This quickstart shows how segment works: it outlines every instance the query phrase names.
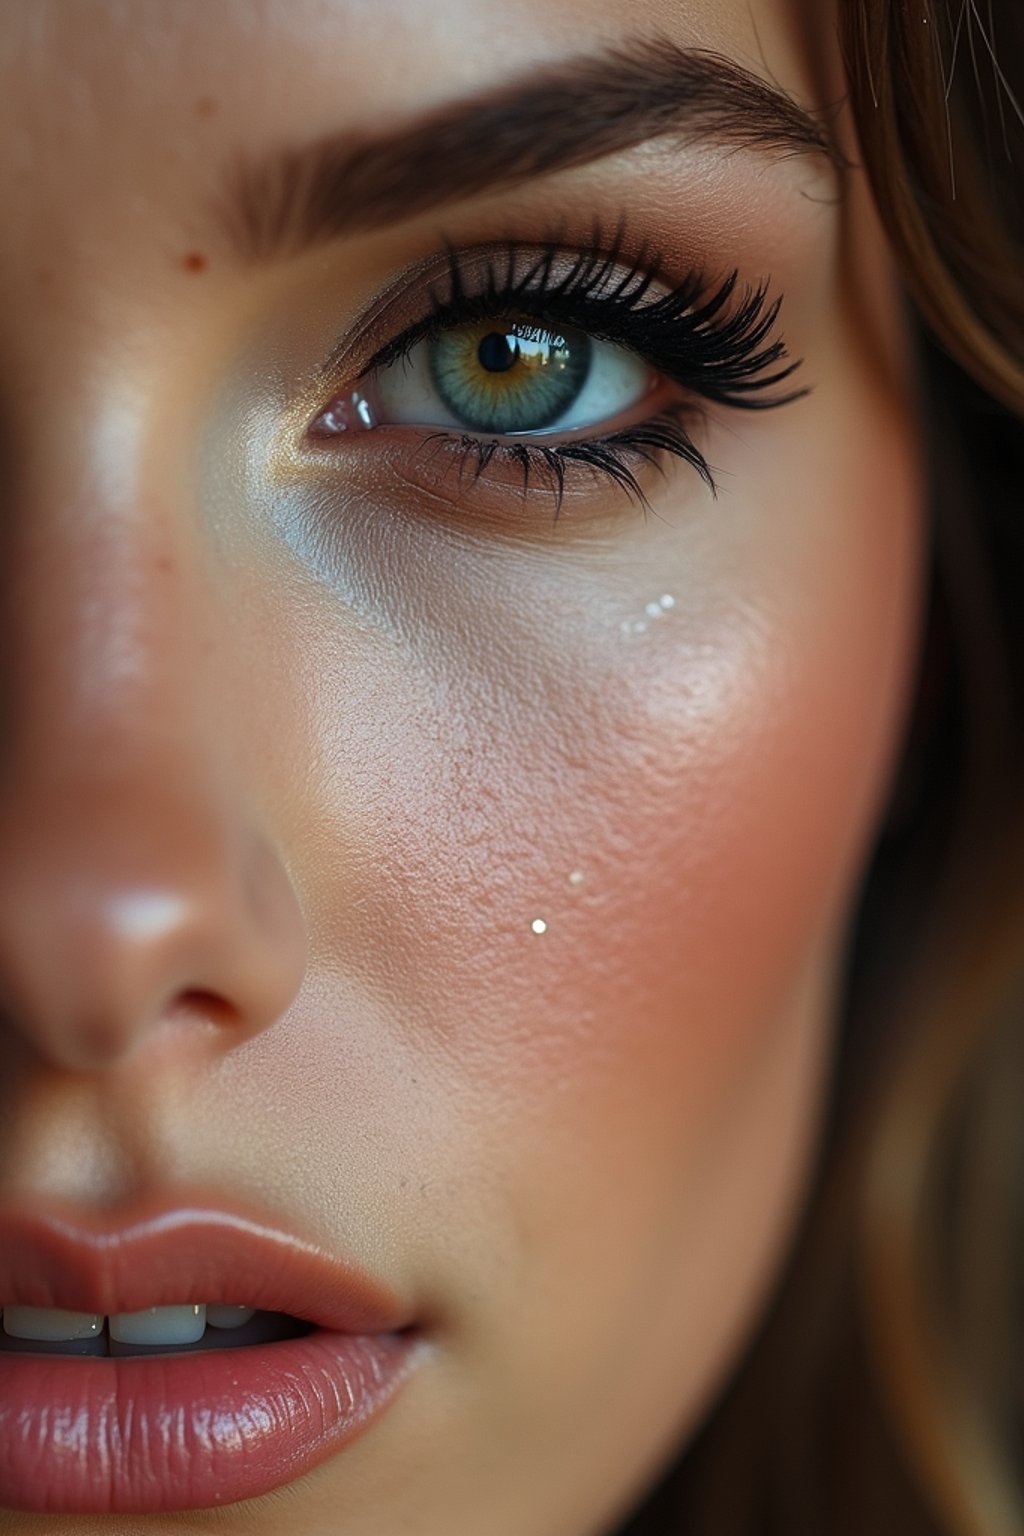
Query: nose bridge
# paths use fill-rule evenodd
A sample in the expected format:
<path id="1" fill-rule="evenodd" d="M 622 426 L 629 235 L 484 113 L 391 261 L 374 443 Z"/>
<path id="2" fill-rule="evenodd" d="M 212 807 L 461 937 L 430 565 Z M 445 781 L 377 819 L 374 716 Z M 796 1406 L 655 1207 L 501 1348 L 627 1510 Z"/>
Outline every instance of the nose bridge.
<path id="1" fill-rule="evenodd" d="M 210 755 L 211 741 L 193 728 L 217 682 L 211 667 L 218 616 L 198 521 L 191 513 L 187 489 L 168 482 L 166 462 L 145 449 L 141 425 L 112 410 L 55 444 L 51 438 L 20 445 L 4 495 L 2 596 L 0 630 L 4 659 L 3 765 L 0 781 L 30 778 L 40 791 L 73 775 L 81 789 L 92 779 L 102 786 L 149 759 Z"/>
<path id="2" fill-rule="evenodd" d="M 215 569 L 219 558 L 204 533 L 187 486 L 169 472 L 167 452 L 148 452 L 135 423 L 123 417 L 80 430 L 62 444 L 21 442 L 6 495 L 0 634 L 3 662 L 0 780 L 0 1004 L 9 1022 L 32 1037 L 40 1051 L 66 1067 L 97 1067 L 133 1051 L 152 1024 L 183 1006 L 244 1036 L 272 1022 L 292 999 L 303 970 L 304 934 L 296 898 L 269 829 L 257 815 L 229 700 L 230 598 Z"/>

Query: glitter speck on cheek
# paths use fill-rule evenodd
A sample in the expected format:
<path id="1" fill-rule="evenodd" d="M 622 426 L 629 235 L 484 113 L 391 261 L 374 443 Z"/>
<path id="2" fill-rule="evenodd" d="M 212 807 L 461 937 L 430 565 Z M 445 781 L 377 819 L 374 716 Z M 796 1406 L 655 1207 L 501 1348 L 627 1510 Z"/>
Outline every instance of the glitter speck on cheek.
<path id="1" fill-rule="evenodd" d="M 541 935 L 547 931 L 547 923 L 542 918 L 535 918 L 531 924 L 531 929 L 534 934 Z"/>
<path id="2" fill-rule="evenodd" d="M 675 605 L 675 598 L 670 594 L 663 594 L 660 598 L 651 600 L 646 603 L 644 609 L 645 618 L 634 620 L 625 619 L 620 622 L 620 632 L 625 635 L 636 635 L 645 633 L 648 628 L 648 620 L 655 621 L 665 616 Z"/>
<path id="3" fill-rule="evenodd" d="M 568 879 L 570 886 L 574 887 L 578 887 L 584 882 L 584 875 L 582 871 L 578 870 L 574 870 L 569 874 Z"/>

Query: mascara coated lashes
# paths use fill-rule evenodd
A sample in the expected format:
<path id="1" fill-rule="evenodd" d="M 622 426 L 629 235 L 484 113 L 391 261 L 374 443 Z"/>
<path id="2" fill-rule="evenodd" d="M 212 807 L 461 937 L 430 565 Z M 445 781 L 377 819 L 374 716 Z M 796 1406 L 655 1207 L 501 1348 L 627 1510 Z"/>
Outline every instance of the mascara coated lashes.
<path id="1" fill-rule="evenodd" d="M 769 301 L 767 281 L 741 289 L 737 270 L 713 284 L 697 269 L 669 289 L 641 261 L 623 262 L 620 234 L 605 244 L 596 230 L 589 248 L 573 250 L 554 242 L 538 247 L 511 242 L 484 250 L 447 249 L 446 282 L 429 289 L 427 312 L 378 348 L 346 391 L 316 418 L 311 435 L 331 435 L 324 423 L 343 420 L 342 402 L 359 402 L 357 426 L 389 425 L 365 401 L 393 369 L 409 368 L 424 351 L 462 349 L 480 337 L 480 358 L 495 359 L 496 381 L 504 387 L 510 362 L 501 360 L 495 342 L 501 340 L 513 361 L 537 363 L 537 337 L 548 334 L 547 361 L 559 358 L 556 349 L 572 331 L 592 345 L 607 342 L 640 360 L 675 389 L 669 399 L 661 388 L 654 410 L 645 418 L 602 433 L 600 420 L 575 432 L 568 440 L 545 442 L 546 431 L 482 432 L 457 421 L 426 434 L 423 441 L 448 445 L 461 478 L 467 470 L 477 479 L 495 461 L 514 467 L 524 487 L 537 479 L 551 489 L 560 508 L 567 477 L 583 468 L 609 478 L 643 505 L 647 502 L 636 471 L 669 455 L 689 463 L 714 493 L 716 486 L 709 464 L 688 431 L 688 422 L 706 402 L 744 410 L 775 408 L 809 393 L 806 388 L 777 391 L 800 365 L 788 359 L 784 340 L 776 334 L 781 295 Z M 551 387 L 538 371 L 535 376 L 550 397 Z M 519 358 L 518 337 L 531 339 Z"/>

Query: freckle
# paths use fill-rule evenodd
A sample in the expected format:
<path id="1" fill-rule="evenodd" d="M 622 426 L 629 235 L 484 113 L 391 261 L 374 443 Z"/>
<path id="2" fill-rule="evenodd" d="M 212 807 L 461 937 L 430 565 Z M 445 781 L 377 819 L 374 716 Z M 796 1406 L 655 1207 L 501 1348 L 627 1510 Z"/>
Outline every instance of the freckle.
<path id="1" fill-rule="evenodd" d="M 200 252 L 194 251 L 186 254 L 182 259 L 182 269 L 191 274 L 198 274 L 205 271 L 209 265 L 207 256 Z"/>
<path id="2" fill-rule="evenodd" d="M 35 282 L 40 289 L 44 291 L 51 289 L 54 281 L 54 273 L 52 269 L 46 266 L 40 266 L 34 273 Z"/>
<path id="3" fill-rule="evenodd" d="M 541 935 L 547 931 L 547 923 L 541 918 L 535 918 L 531 924 L 531 929 L 534 934 Z"/>
<path id="4" fill-rule="evenodd" d="M 204 96 L 197 99 L 195 103 L 195 111 L 197 116 L 208 118 L 213 117 L 219 109 L 219 105 L 216 99 L 211 96 Z"/>

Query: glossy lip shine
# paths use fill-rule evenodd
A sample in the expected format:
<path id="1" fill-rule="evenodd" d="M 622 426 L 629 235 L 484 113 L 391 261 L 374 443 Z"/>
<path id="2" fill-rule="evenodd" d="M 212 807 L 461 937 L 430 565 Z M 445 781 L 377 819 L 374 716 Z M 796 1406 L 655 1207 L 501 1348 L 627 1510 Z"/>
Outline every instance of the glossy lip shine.
<path id="1" fill-rule="evenodd" d="M 176 1355 L 95 1358 L 0 1353 L 0 1508 L 52 1513 L 148 1513 L 205 1508 L 262 1495 L 312 1470 L 363 1431 L 389 1403 L 416 1363 L 420 1342 L 398 1301 L 382 1287 L 322 1251 L 281 1231 L 236 1215 L 191 1209 L 156 1216 L 119 1233 L 104 1233 L 28 1214 L 0 1220 L 0 1303 L 111 1313 L 189 1301 L 235 1302 L 303 1317 L 321 1326 L 307 1335 L 260 1346 Z"/>

